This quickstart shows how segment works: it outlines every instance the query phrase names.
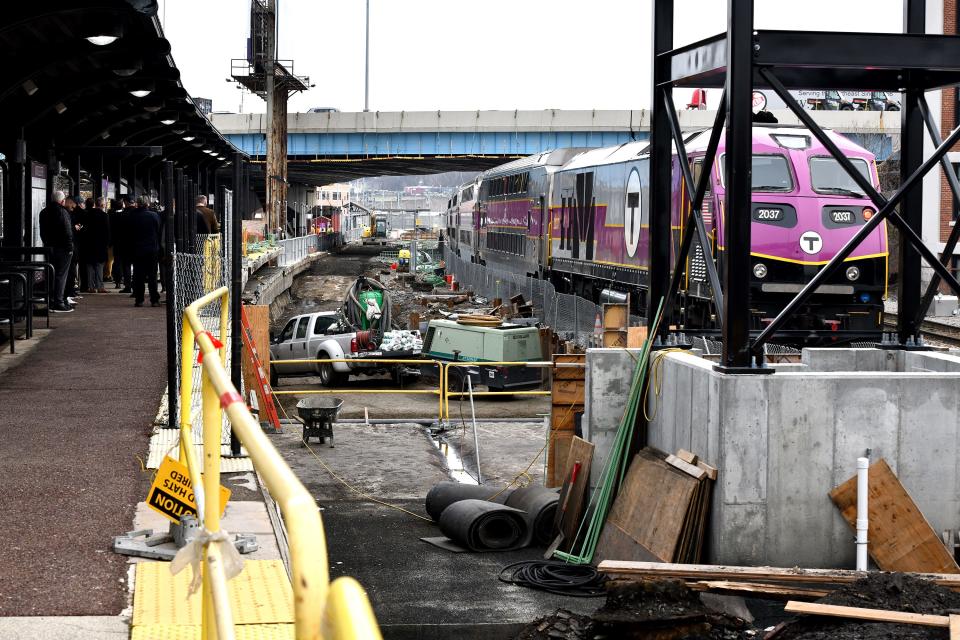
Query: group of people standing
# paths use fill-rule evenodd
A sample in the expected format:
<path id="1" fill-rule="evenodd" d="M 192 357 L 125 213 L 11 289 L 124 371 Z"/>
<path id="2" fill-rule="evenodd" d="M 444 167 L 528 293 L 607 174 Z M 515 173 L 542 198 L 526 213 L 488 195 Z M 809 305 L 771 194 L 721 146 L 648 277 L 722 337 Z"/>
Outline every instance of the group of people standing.
<path id="1" fill-rule="evenodd" d="M 44 246 L 50 248 L 56 278 L 51 295 L 51 311 L 61 313 L 71 312 L 82 297 L 81 293 L 107 293 L 103 281 L 113 279 L 115 289 L 134 298 L 136 307 L 143 306 L 147 288 L 152 307 L 160 307 L 160 299 L 157 277 L 163 228 L 160 216 L 146 197 L 121 196 L 119 208 L 107 214 L 108 203 L 104 198 L 84 200 L 65 196 L 62 191 L 55 191 L 48 206 L 40 212 L 39 221 L 40 233 Z"/>

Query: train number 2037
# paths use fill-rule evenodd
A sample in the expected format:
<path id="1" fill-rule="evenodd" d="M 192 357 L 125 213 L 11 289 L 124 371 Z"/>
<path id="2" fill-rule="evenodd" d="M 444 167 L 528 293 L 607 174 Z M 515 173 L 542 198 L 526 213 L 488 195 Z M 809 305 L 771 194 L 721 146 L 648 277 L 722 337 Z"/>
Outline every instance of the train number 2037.
<path id="1" fill-rule="evenodd" d="M 759 208 L 755 210 L 755 215 L 757 220 L 766 221 L 779 221 L 783 220 L 783 209 L 775 208 Z"/>

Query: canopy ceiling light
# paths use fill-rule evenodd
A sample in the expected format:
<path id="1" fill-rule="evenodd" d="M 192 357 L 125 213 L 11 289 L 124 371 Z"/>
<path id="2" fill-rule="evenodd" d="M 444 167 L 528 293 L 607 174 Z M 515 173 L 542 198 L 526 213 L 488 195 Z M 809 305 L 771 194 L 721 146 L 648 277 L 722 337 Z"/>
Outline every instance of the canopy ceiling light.
<path id="1" fill-rule="evenodd" d="M 113 43 L 117 40 L 119 36 L 113 35 L 96 35 L 87 37 L 87 41 L 94 45 L 99 46 L 106 46 Z"/>
<path id="2" fill-rule="evenodd" d="M 192 142 L 195 138 L 195 136 L 191 136 L 187 135 L 189 136 L 184 136 L 182 139 L 187 142 Z"/>
<path id="3" fill-rule="evenodd" d="M 204 144 L 203 141 L 197 141 L 192 143 L 192 146 L 199 148 L 203 147 Z"/>
<path id="4" fill-rule="evenodd" d="M 143 98 L 152 93 L 152 89 L 135 89 L 128 92 L 133 96 L 139 98 Z"/>
<path id="5" fill-rule="evenodd" d="M 28 96 L 32 96 L 38 91 L 38 87 L 32 80 L 28 79 L 29 80 L 24 81 L 21 86 Z"/>
<path id="6" fill-rule="evenodd" d="M 131 76 L 136 73 L 140 69 L 131 67 L 129 68 L 118 68 L 112 69 L 113 73 L 118 76 L 123 77 L 127 77 Z"/>
<path id="7" fill-rule="evenodd" d="M 170 126 L 176 123 L 177 119 L 174 114 L 161 114 L 160 119 L 161 124 L 165 125 Z M 183 134 L 183 131 L 178 132 Z"/>
<path id="8" fill-rule="evenodd" d="M 58 114 L 62 114 L 63 113 L 67 110 L 67 106 L 64 103 L 60 102 L 61 103 L 57 103 L 54 107 Z"/>

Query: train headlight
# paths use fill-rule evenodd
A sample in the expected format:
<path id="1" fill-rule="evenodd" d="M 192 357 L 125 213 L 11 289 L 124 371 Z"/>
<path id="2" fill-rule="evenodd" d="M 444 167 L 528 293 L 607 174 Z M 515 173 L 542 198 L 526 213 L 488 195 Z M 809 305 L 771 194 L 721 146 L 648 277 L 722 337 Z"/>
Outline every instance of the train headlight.
<path id="1" fill-rule="evenodd" d="M 860 272 L 859 268 L 855 266 L 850 266 L 846 271 L 846 278 L 850 281 L 856 281 L 860 276 Z"/>
<path id="2" fill-rule="evenodd" d="M 862 216 L 864 221 L 868 221 L 872 218 L 875 213 L 874 209 L 870 207 L 864 207 L 862 211 Z"/>
<path id="3" fill-rule="evenodd" d="M 756 278 L 761 279 L 765 278 L 768 272 L 768 269 L 765 264 L 761 263 L 756 263 L 753 268 L 753 274 Z"/>

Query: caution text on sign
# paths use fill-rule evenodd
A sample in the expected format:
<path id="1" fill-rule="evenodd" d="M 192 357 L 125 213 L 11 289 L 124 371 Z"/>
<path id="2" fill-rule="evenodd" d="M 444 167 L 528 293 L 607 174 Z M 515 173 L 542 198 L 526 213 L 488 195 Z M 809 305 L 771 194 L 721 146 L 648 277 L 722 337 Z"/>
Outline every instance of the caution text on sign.
<path id="1" fill-rule="evenodd" d="M 186 514 L 196 515 L 197 507 L 188 468 L 179 462 L 167 456 L 162 462 L 148 494 L 146 502 L 149 507 L 175 522 L 179 522 L 181 517 Z M 230 490 L 220 485 L 219 500 L 221 516 L 230 497 Z"/>

